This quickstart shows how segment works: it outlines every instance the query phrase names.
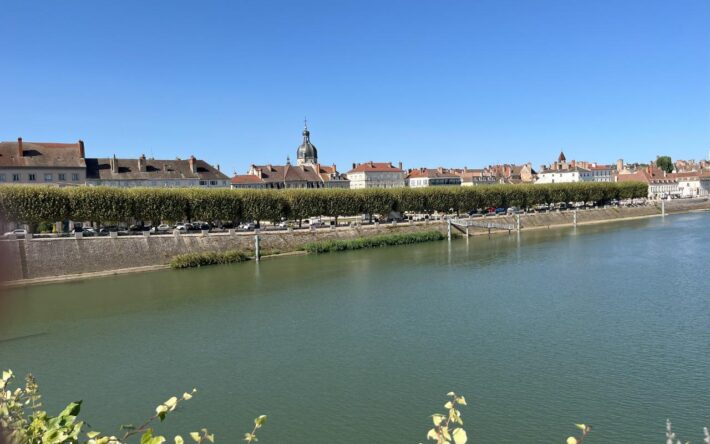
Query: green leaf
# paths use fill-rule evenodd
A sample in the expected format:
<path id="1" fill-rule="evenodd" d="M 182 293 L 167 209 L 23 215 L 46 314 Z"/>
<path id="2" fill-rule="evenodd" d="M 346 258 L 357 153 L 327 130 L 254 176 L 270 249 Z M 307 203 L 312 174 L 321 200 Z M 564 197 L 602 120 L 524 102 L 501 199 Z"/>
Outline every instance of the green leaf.
<path id="1" fill-rule="evenodd" d="M 190 432 L 190 436 L 195 442 L 199 442 L 200 440 L 200 434 L 197 432 Z"/>
<path id="2" fill-rule="evenodd" d="M 575 424 L 576 427 L 583 431 L 585 431 L 587 427 L 585 424 Z"/>
<path id="3" fill-rule="evenodd" d="M 141 439 L 140 444 L 151 444 L 152 436 L 152 429 L 148 428 L 141 437 Z"/>
<path id="4" fill-rule="evenodd" d="M 443 406 L 447 409 L 449 409 L 453 408 L 453 403 L 450 401 L 449 401 Z"/>
<path id="5" fill-rule="evenodd" d="M 176 435 L 174 438 L 174 440 L 175 444 L 184 444 L 184 440 L 183 439 L 180 435 Z"/>
<path id="6" fill-rule="evenodd" d="M 427 434 L 427 440 L 431 440 L 438 441 L 438 434 L 436 429 L 435 428 L 431 428 Z"/>
<path id="7" fill-rule="evenodd" d="M 87 437 L 91 439 L 92 439 L 100 435 L 100 432 L 95 431 L 91 431 L 87 433 Z"/>

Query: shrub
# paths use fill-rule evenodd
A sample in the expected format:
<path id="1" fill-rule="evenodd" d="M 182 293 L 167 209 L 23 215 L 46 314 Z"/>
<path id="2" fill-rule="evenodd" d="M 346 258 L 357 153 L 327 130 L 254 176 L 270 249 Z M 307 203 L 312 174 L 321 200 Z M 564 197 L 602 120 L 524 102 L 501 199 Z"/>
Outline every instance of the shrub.
<path id="1" fill-rule="evenodd" d="M 199 267 L 207 265 L 224 264 L 242 262 L 249 260 L 248 256 L 242 252 L 231 250 L 233 251 L 218 252 L 190 253 L 178 255 L 172 258 L 170 262 L 170 266 L 175 269 Z"/>
<path id="2" fill-rule="evenodd" d="M 368 248 L 384 247 L 384 246 L 409 244 L 439 240 L 443 240 L 445 237 L 440 231 L 425 231 L 427 232 L 402 233 L 387 235 L 382 235 L 345 240 L 328 240 L 309 243 L 304 245 L 303 249 L 310 253 L 323 253 L 337 251 L 354 250 Z"/>

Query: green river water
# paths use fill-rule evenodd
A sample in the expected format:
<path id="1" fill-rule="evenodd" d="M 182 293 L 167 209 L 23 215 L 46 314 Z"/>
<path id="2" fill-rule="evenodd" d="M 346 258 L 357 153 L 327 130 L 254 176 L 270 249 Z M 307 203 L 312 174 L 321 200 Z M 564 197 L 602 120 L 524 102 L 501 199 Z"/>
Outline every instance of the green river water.
<path id="1" fill-rule="evenodd" d="M 682 439 L 701 443 L 702 426 L 710 424 L 710 214 L 692 214 L 556 230 L 546 230 L 373 250 L 293 257 L 189 270 L 153 272 L 15 289 L 0 298 L 0 365 L 21 374 L 31 371 L 39 380 L 48 410 L 57 412 L 68 401 L 84 399 L 82 415 L 96 429 L 116 433 L 119 424 L 138 423 L 170 396 L 197 386 L 199 394 L 174 413 L 159 430 L 183 433 L 207 426 L 221 442 L 239 442 L 258 414 L 270 415 L 259 441 L 266 443 L 308 443 L 424 442 L 432 413 L 442 410 L 445 395 L 450 389 L 465 395 L 470 405 L 462 411 L 470 443 L 560 443 L 573 432 L 575 421 L 595 426 L 586 443 L 664 443 L 665 418 L 671 418 Z"/>

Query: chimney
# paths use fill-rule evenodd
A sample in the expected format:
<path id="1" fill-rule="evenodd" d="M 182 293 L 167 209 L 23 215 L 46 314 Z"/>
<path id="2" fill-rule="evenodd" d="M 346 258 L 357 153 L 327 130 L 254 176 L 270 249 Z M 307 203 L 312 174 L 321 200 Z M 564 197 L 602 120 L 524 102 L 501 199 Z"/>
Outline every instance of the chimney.
<path id="1" fill-rule="evenodd" d="M 220 166 L 218 163 L 216 166 L 217 171 L 220 171 Z"/>
<path id="2" fill-rule="evenodd" d="M 510 165 L 505 165 L 505 177 L 507 178 L 511 177 L 512 173 L 512 171 Z"/>
<path id="3" fill-rule="evenodd" d="M 403 164 L 400 160 L 398 163 L 398 167 L 401 171 L 403 168 Z"/>
<path id="4" fill-rule="evenodd" d="M 18 137 L 18 157 L 23 157 L 23 147 L 22 138 L 20 137 Z"/>
<path id="5" fill-rule="evenodd" d="M 353 162 L 352 165 L 352 169 L 355 169 L 357 165 L 355 165 L 357 164 Z"/>
<path id="6" fill-rule="evenodd" d="M 138 170 L 141 172 L 145 172 L 146 170 L 146 158 L 144 154 L 143 154 L 139 157 L 138 162 Z"/>
<path id="7" fill-rule="evenodd" d="M 576 161 L 574 160 L 573 159 L 570 163 L 570 167 L 573 169 L 574 169 L 576 165 Z"/>
<path id="8" fill-rule="evenodd" d="M 438 167 L 437 170 L 440 174 L 443 174 L 443 167 Z"/>
<path id="9" fill-rule="evenodd" d="M 85 158 L 85 150 L 84 143 L 82 140 L 78 140 L 78 144 L 80 156 L 80 158 Z"/>
<path id="10" fill-rule="evenodd" d="M 196 158 L 193 156 L 195 155 L 191 155 L 188 161 L 189 163 L 190 172 L 195 175 L 197 171 L 196 166 Z"/>
<path id="11" fill-rule="evenodd" d="M 623 159 L 618 159 L 616 164 L 617 170 L 618 172 L 622 171 L 623 167 Z"/>
<path id="12" fill-rule="evenodd" d="M 117 160 L 115 154 L 114 154 L 110 160 L 111 172 L 114 173 L 118 173 L 118 169 Z"/>

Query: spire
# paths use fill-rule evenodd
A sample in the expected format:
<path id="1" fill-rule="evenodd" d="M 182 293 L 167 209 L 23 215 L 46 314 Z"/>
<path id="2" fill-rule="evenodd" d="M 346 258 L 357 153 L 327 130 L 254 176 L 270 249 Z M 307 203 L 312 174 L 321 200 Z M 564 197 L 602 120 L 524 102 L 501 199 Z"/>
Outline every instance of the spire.
<path id="1" fill-rule="evenodd" d="M 290 160 L 290 156 L 287 156 L 286 162 L 287 163 L 285 164 L 290 166 L 291 164 Z"/>
<path id="2" fill-rule="evenodd" d="M 310 133 L 307 126 L 307 120 L 304 116 L 304 128 L 302 133 L 304 138 L 303 141 L 305 143 L 310 143 L 310 138 L 309 140 Z"/>

